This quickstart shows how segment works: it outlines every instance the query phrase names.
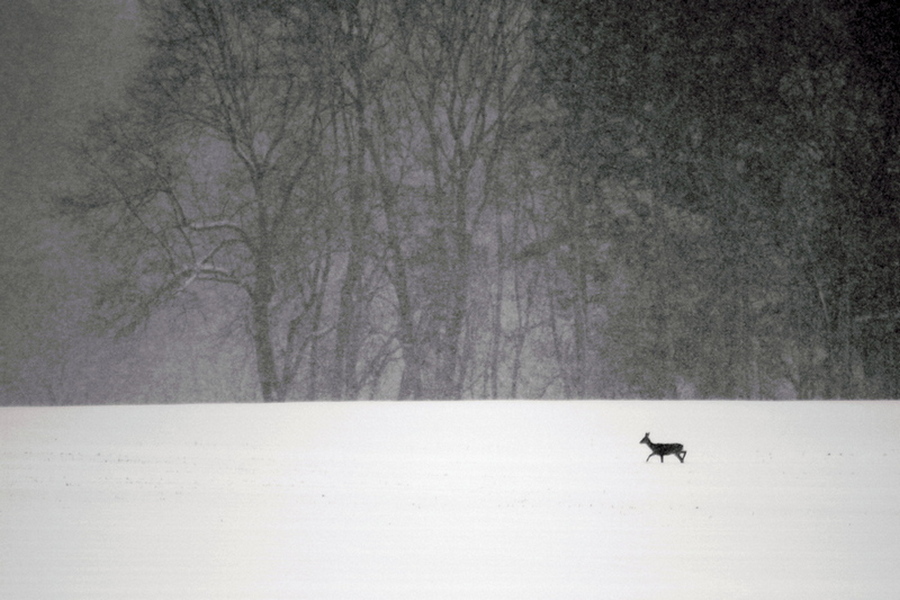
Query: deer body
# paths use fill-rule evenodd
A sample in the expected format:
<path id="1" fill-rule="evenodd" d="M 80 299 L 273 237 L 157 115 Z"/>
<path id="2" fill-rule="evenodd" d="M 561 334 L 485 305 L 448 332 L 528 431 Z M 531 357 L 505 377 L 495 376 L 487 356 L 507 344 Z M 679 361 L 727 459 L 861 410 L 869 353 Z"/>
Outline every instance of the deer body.
<path id="1" fill-rule="evenodd" d="M 647 457 L 646 463 L 654 455 L 659 455 L 662 463 L 664 461 L 664 456 L 674 454 L 683 464 L 686 453 L 683 449 L 683 445 L 678 443 L 654 443 L 650 440 L 648 431 L 640 443 L 645 444 L 652 450 L 651 454 Z"/>

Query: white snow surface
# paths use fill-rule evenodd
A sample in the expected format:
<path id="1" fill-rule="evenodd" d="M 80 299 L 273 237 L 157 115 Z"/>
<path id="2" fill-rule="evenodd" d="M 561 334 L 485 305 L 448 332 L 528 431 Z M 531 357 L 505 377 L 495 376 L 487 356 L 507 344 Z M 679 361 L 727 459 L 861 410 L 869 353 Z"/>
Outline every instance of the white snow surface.
<path id="1" fill-rule="evenodd" d="M 278 405 L 186 405 L 0 409 L 0 599 L 350 599 L 541 599 L 889 599 L 900 597 L 900 402 L 568 402 L 303 403 Z M 681 442 L 688 452 L 684 464 L 671 455 L 662 463 L 638 442 L 648 430 L 655 442 Z"/>

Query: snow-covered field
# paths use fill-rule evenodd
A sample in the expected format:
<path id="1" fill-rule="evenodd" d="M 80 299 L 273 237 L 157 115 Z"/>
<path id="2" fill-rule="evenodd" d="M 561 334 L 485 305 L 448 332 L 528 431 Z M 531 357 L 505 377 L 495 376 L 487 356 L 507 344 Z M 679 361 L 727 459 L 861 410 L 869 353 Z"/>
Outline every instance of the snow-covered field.
<path id="1" fill-rule="evenodd" d="M 466 402 L 462 403 L 340 403 L 271 405 L 206 405 L 0 409 L 0 598 L 19 599 L 444 599 L 800 599 L 894 599 L 900 594 L 900 403 L 601 402 Z M 688 452 L 684 465 L 672 456 L 663 464 L 638 442 L 648 430 L 655 442 L 682 442 Z"/>

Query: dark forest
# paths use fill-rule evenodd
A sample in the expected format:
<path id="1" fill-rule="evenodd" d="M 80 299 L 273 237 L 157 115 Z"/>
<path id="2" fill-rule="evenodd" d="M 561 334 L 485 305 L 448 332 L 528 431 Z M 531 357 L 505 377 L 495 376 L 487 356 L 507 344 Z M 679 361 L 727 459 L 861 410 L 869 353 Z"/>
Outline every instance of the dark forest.
<path id="1" fill-rule="evenodd" d="M 736 6 L 733 2 L 490 0 L 148 0 L 140 2 L 137 55 L 116 97 L 95 102 L 64 150 L 73 175 L 44 195 L 15 242 L 3 242 L 3 300 L 12 319 L 1 330 L 4 403 L 158 402 L 512 398 L 900 398 L 900 151 L 897 10 L 887 4 L 796 0 Z"/>

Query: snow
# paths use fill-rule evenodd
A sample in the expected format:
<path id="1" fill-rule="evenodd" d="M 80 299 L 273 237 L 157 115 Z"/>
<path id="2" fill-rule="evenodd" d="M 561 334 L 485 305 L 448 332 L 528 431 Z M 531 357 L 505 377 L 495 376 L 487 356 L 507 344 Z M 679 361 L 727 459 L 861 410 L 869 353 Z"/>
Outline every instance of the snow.
<path id="1" fill-rule="evenodd" d="M 0 409 L 0 598 L 31 599 L 511 599 L 591 599 L 894 598 L 900 575 L 900 479 L 896 465 L 900 450 L 900 402 L 595 402 L 327 403 L 271 405 L 186 405 Z M 688 452 L 683 465 L 670 455 L 663 464 L 638 442 L 648 430 L 655 442 L 682 442 Z"/>

